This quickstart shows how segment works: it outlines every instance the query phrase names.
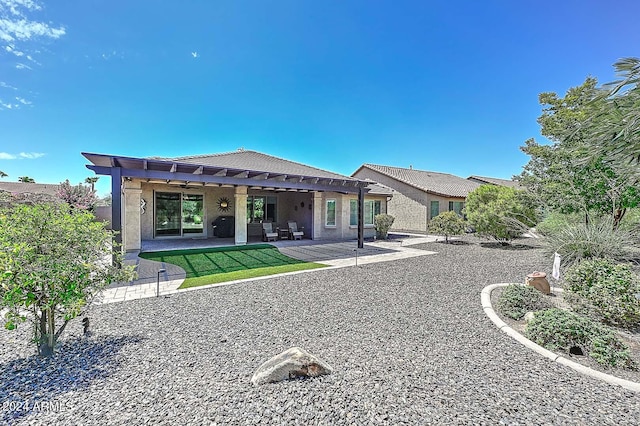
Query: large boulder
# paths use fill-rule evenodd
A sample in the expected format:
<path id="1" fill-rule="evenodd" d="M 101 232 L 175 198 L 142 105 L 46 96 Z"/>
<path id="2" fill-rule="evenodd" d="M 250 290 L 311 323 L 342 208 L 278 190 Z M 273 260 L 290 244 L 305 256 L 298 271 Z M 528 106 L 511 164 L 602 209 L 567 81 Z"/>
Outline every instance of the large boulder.
<path id="1" fill-rule="evenodd" d="M 298 378 L 315 377 L 332 373 L 333 369 L 326 363 L 313 355 L 298 347 L 292 347 L 262 364 L 253 375 L 251 380 L 254 385 L 258 385 Z"/>

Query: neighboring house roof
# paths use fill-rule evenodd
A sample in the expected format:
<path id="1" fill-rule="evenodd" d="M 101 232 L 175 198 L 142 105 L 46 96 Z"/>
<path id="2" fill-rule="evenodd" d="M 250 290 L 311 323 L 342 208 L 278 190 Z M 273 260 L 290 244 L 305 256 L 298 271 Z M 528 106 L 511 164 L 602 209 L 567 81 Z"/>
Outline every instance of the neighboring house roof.
<path id="1" fill-rule="evenodd" d="M 58 197 L 56 196 L 59 188 L 59 184 L 47 184 L 23 182 L 6 182 L 0 181 L 0 191 L 5 191 L 10 192 L 16 194 L 23 194 L 27 193 L 36 194 L 44 194 Z"/>
<path id="2" fill-rule="evenodd" d="M 367 168 L 406 184 L 412 186 L 429 193 L 447 197 L 465 198 L 470 192 L 477 188 L 480 184 L 451 174 L 395 167 L 380 165 L 368 164 L 364 164 L 353 174 L 355 175 L 363 168 Z"/>
<path id="3" fill-rule="evenodd" d="M 481 184 L 489 184 L 493 185 L 511 187 L 516 188 L 520 188 L 521 186 L 517 181 L 498 178 L 487 177 L 472 175 L 467 178 L 468 180 L 480 183 Z"/>

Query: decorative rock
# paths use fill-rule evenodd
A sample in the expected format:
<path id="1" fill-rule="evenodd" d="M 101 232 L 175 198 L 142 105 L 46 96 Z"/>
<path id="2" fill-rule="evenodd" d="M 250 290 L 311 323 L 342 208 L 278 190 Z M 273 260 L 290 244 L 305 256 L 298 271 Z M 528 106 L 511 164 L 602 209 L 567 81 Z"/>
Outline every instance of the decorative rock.
<path id="1" fill-rule="evenodd" d="M 529 323 L 534 317 L 535 313 L 533 312 L 527 312 L 524 317 L 524 319 L 525 323 Z"/>
<path id="2" fill-rule="evenodd" d="M 302 349 L 297 347 L 292 347 L 262 364 L 256 371 L 252 377 L 251 381 L 255 386 L 263 384 L 282 381 L 296 378 L 315 377 L 332 373 L 333 369 L 328 364 Z"/>
<path id="3" fill-rule="evenodd" d="M 550 294 L 550 287 L 549 283 L 546 278 L 546 273 L 542 272 L 537 272 L 537 271 L 527 275 L 526 280 L 525 279 L 526 284 L 532 286 L 544 294 Z"/>

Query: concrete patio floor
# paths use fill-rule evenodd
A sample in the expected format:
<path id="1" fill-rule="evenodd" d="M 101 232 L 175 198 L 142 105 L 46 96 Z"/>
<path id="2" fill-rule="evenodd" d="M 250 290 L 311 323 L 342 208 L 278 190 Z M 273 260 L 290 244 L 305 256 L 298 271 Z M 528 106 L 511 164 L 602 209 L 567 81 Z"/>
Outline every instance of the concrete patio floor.
<path id="1" fill-rule="evenodd" d="M 403 235 L 402 237 L 365 243 L 364 248 L 358 250 L 356 241 L 281 240 L 269 243 L 279 249 L 283 254 L 296 259 L 323 264 L 333 268 L 337 268 L 368 264 L 434 254 L 434 252 L 410 248 L 411 245 L 434 241 L 436 237 L 419 235 Z M 270 276 L 221 283 L 180 290 L 178 289 L 186 277 L 185 271 L 180 267 L 163 262 L 158 262 L 140 258 L 137 251 L 126 255 L 125 264 L 136 265 L 138 280 L 126 283 L 115 283 L 105 290 L 96 303 L 111 303 L 167 295 L 182 291 L 187 291 L 264 279 Z M 212 238 L 206 239 L 190 239 L 160 240 L 142 241 L 143 251 L 177 250 L 229 246 L 234 246 L 233 239 Z M 308 270 L 278 275 L 311 273 L 315 270 Z M 248 244 L 259 244 L 263 241 L 253 241 Z"/>

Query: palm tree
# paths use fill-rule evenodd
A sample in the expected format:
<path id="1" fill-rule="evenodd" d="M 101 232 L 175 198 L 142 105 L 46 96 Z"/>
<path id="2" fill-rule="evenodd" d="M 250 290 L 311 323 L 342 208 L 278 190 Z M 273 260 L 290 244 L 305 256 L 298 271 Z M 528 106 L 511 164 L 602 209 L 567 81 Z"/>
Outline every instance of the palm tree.
<path id="1" fill-rule="evenodd" d="M 35 183 L 35 180 L 32 178 L 27 176 L 23 176 L 18 178 L 18 181 L 24 183 Z"/>
<path id="2" fill-rule="evenodd" d="M 99 177 L 88 177 L 85 179 L 85 183 L 90 184 L 91 186 L 92 191 L 96 190 L 95 189 L 94 187 L 96 182 L 99 180 Z"/>
<path id="3" fill-rule="evenodd" d="M 6 172 L 0 171 L 0 178 L 3 178 L 8 176 L 8 174 L 4 173 Z"/>

